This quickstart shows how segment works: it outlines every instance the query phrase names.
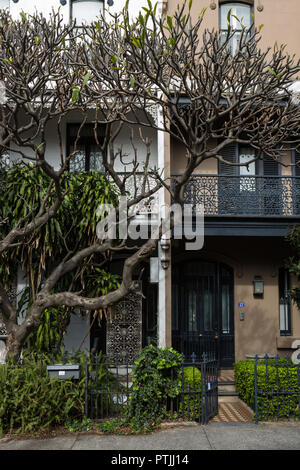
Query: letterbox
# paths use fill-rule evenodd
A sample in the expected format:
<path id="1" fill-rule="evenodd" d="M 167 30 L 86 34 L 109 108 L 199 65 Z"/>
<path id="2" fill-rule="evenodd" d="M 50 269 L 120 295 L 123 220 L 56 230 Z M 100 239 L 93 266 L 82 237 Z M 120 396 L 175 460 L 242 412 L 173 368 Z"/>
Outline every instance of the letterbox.
<path id="1" fill-rule="evenodd" d="M 62 380 L 71 379 L 71 378 L 77 380 L 80 378 L 80 369 L 78 364 L 52 364 L 54 365 L 47 366 L 48 373 L 50 378 L 57 378 Z"/>

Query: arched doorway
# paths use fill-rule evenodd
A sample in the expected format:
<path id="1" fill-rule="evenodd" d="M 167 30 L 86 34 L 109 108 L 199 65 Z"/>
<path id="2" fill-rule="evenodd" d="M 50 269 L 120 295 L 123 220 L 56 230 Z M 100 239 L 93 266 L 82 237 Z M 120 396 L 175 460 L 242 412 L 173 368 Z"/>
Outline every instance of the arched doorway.
<path id="1" fill-rule="evenodd" d="M 193 352 L 198 356 L 204 352 L 212 352 L 216 355 L 220 367 L 232 367 L 234 360 L 234 332 L 233 269 L 221 262 L 197 260 L 179 262 L 173 268 L 172 293 L 172 344 L 174 348 L 183 353 L 188 358 Z"/>

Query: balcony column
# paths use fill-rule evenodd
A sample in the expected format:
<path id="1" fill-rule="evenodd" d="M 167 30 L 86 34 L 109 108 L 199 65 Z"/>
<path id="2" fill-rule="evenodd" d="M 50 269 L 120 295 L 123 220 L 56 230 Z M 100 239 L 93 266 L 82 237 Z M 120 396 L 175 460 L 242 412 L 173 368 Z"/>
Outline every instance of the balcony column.
<path id="1" fill-rule="evenodd" d="M 169 241 L 169 246 L 167 249 L 168 240 L 163 240 L 159 242 L 158 250 L 159 266 L 158 303 L 158 347 L 170 347 L 172 343 L 172 321 L 171 298 L 171 241 Z M 157 139 L 158 149 L 158 168 L 163 170 L 163 177 L 167 179 L 170 175 L 170 136 L 166 132 L 158 131 Z M 161 187 L 159 194 L 159 210 L 164 211 L 164 207 L 170 204 L 170 195 L 168 191 Z M 162 116 L 159 108 L 158 111 L 158 123 L 162 124 Z"/>

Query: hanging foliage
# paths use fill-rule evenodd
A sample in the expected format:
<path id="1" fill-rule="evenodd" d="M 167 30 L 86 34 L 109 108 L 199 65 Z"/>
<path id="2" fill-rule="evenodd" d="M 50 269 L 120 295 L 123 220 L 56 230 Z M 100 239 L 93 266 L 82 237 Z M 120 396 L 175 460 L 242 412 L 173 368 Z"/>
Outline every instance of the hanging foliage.
<path id="1" fill-rule="evenodd" d="M 28 236 L 26 242 L 13 247 L 2 255 L 0 267 L 0 276 L 7 287 L 15 281 L 18 265 L 22 268 L 28 286 L 19 302 L 19 312 L 25 310 L 24 316 L 29 308 L 35 295 L 48 273 L 69 253 L 96 241 L 96 226 L 100 219 L 97 210 L 100 204 L 108 204 L 117 205 L 119 194 L 115 187 L 104 175 L 94 171 L 71 173 L 66 173 L 62 176 L 62 190 L 67 193 L 57 214 L 32 235 Z M 29 220 L 36 215 L 49 189 L 51 179 L 39 168 L 33 168 L 24 164 L 17 164 L 7 171 L 2 179 L 4 189 L 0 195 L 0 218 L 3 222 L 0 226 L 0 237 L 4 237 L 11 227 L 16 226 L 19 220 L 27 216 Z M 79 291 L 88 297 L 105 295 L 119 286 L 119 276 L 112 274 L 100 266 L 100 261 L 95 253 L 86 260 L 75 270 L 61 279 L 54 290 Z M 26 344 L 41 352 L 45 352 L 59 348 L 70 319 L 71 310 L 63 307 L 44 309 L 38 329 L 28 337 Z M 47 199 L 47 205 L 52 206 L 55 194 Z M 108 312 L 95 312 L 100 317 Z"/>

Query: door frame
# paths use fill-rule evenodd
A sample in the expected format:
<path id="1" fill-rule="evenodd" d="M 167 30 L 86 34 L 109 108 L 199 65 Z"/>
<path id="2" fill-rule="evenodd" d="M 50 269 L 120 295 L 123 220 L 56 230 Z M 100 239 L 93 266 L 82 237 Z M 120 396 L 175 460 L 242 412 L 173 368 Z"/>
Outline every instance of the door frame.
<path id="1" fill-rule="evenodd" d="M 194 259 L 182 260 L 174 264 L 172 278 L 172 345 L 187 357 L 193 352 L 200 355 L 204 352 L 213 353 L 218 361 L 219 367 L 225 368 L 232 367 L 234 360 L 234 269 L 229 265 L 222 261 L 200 258 L 196 260 Z M 214 280 L 213 285 L 215 290 L 214 294 L 213 331 L 207 333 L 203 329 L 194 334 L 189 332 L 187 328 L 188 316 L 187 307 L 186 288 L 189 279 L 196 279 L 190 275 L 185 274 L 191 262 L 200 264 L 205 263 L 213 264 L 214 270 Z M 229 333 L 223 333 L 222 328 L 222 268 L 225 268 L 230 277 L 230 283 L 229 300 L 230 304 L 229 329 Z M 202 318 L 198 324 L 203 325 Z M 197 285 L 193 281 L 190 286 Z M 192 351 L 191 349 L 197 349 Z"/>

